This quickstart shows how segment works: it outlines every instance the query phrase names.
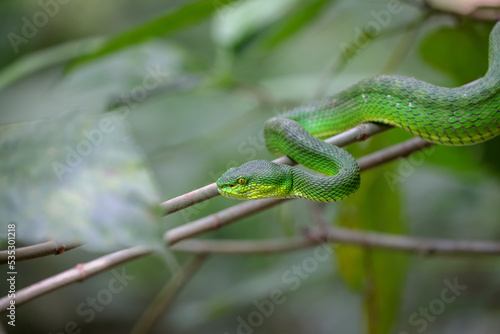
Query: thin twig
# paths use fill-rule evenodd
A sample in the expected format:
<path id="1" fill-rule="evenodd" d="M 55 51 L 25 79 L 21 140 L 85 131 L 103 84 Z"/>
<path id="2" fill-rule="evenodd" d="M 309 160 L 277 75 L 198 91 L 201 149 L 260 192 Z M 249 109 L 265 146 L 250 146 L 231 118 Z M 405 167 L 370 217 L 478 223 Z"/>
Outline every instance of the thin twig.
<path id="1" fill-rule="evenodd" d="M 87 278 L 121 264 L 147 255 L 152 253 L 153 249 L 146 247 L 136 247 L 128 249 L 122 250 L 101 257 L 92 261 L 83 264 L 79 264 L 75 267 L 43 280 L 20 290 L 15 293 L 15 305 L 17 307 L 29 301 L 53 291 L 78 281 L 82 281 Z M 0 299 L 0 313 L 5 312 L 10 302 L 10 298 L 6 296 Z"/>
<path id="2" fill-rule="evenodd" d="M 211 240 L 185 240 L 171 247 L 175 251 L 202 253 L 237 254 L 264 254 L 296 250 L 327 242 L 335 242 L 341 244 L 354 244 L 365 246 L 412 252 L 422 255 L 500 255 L 500 243 L 484 241 L 473 241 L 419 238 L 373 232 L 349 230 L 344 228 L 333 227 L 325 233 L 323 229 L 310 233 L 305 237 L 285 238 L 260 241 L 236 240 L 219 241 Z M 48 278 L 16 292 L 16 307 L 21 305 L 31 300 L 75 282 L 84 280 L 96 274 L 118 265 L 150 254 L 154 250 L 144 247 L 137 247 L 120 251 L 107 255 Z M 0 313 L 5 313 L 10 301 L 7 296 L 0 299 Z"/>
<path id="3" fill-rule="evenodd" d="M 34 284 L 18 291 L 15 298 L 17 307 L 31 300 L 70 284 L 82 280 L 120 264 L 142 257 L 151 253 L 153 249 L 145 247 L 136 247 L 109 254 L 84 264 L 80 264 L 73 268 Z M 259 201 L 250 201 L 233 207 L 191 223 L 168 231 L 165 235 L 165 239 L 168 244 L 172 245 L 179 241 L 228 224 L 253 213 L 275 205 L 286 200 L 263 200 Z M 405 157 L 412 153 L 432 145 L 417 137 L 408 141 L 374 153 L 368 156 L 361 158 L 358 162 L 362 171 L 368 169 L 399 157 Z M 367 123 L 357 127 L 331 138 L 327 141 L 340 146 L 344 146 L 354 141 L 361 140 L 391 128 L 386 126 Z M 215 183 L 185 195 L 180 196 L 181 200 L 167 201 L 167 212 L 173 212 L 197 203 L 209 192 L 215 191 L 217 196 Z M 0 313 L 5 312 L 11 300 L 7 296 L 0 299 Z M 285 156 L 274 162 L 292 164 L 295 163 Z M 42 246 L 38 245 L 33 247 L 43 248 L 45 253 L 48 249 L 47 245 Z M 51 246 L 51 254 L 53 249 L 60 249 L 56 246 Z"/>
<path id="4" fill-rule="evenodd" d="M 199 254 L 192 259 L 186 266 L 169 280 L 164 286 L 160 292 L 149 306 L 144 312 L 142 316 L 131 331 L 131 334 L 141 334 L 150 332 L 150 331 L 161 315 L 171 303 L 175 296 L 177 296 L 188 281 L 195 273 L 199 267 L 203 264 L 207 257 L 207 254 L 199 252 Z"/>
<path id="5" fill-rule="evenodd" d="M 417 25 L 410 23 L 403 29 L 399 40 L 395 48 L 390 54 L 389 58 L 386 62 L 382 68 L 380 72 L 384 74 L 393 73 L 406 57 L 407 54 L 413 45 L 414 45 L 418 35 L 422 27 L 422 24 Z M 426 15 L 422 16 L 427 19 Z M 424 21 L 418 22 L 423 23 Z"/>
<path id="6" fill-rule="evenodd" d="M 78 247 L 82 245 L 81 243 L 77 242 L 66 242 L 66 243 L 55 241 L 51 241 L 43 243 L 19 248 L 15 249 L 15 258 L 16 262 L 18 262 L 40 257 L 52 255 L 59 255 L 67 251 Z M 6 250 L 4 251 L 0 251 L 0 264 L 6 264 L 8 259 L 8 251 Z"/>
<path id="7" fill-rule="evenodd" d="M 159 204 L 165 211 L 166 215 L 179 211 L 188 207 L 210 199 L 219 195 L 216 185 L 217 184 L 213 183 Z M 383 124 L 365 123 L 326 140 L 326 142 L 342 147 L 357 141 L 364 140 L 374 135 L 386 131 L 392 127 Z M 52 241 L 36 245 L 20 248 L 16 250 L 16 261 L 22 261 L 55 254 L 60 254 L 65 251 L 81 246 L 81 244 L 75 243 L 68 243 L 62 244 L 56 241 Z M 274 160 L 274 162 L 284 164 L 294 165 L 297 163 L 285 156 Z M 0 264 L 7 264 L 7 251 L 0 251 Z"/>
<path id="8" fill-rule="evenodd" d="M 247 201 L 189 223 L 172 229 L 165 233 L 164 239 L 167 244 L 172 245 L 182 240 L 210 231 L 218 229 L 233 222 L 281 203 L 289 199 L 262 199 L 264 200 Z M 412 138 L 412 139 L 376 152 L 361 158 L 357 161 L 362 172 L 374 167 L 401 157 L 406 157 L 411 154 L 433 145 L 433 144 L 418 138 Z"/>
<path id="9" fill-rule="evenodd" d="M 362 49 L 364 49 L 378 38 L 386 38 L 401 34 L 401 31 L 408 31 L 420 27 L 425 22 L 431 14 L 429 13 L 425 13 L 415 19 L 408 24 L 404 24 L 388 28 L 380 33 L 365 33 L 363 41 L 360 45 L 358 41 L 353 41 L 350 43 L 345 45 L 339 57 L 332 57 L 332 61 L 328 64 L 326 66 L 318 81 L 318 85 L 313 94 L 312 100 L 318 99 L 324 97 L 327 92 L 330 82 L 335 78 L 333 77 L 345 69 L 346 66 L 359 54 Z"/>
<path id="10" fill-rule="evenodd" d="M 352 244 L 364 247 L 374 247 L 414 253 L 421 255 L 439 255 L 446 256 L 453 255 L 457 256 L 468 255 L 500 255 L 500 242 L 455 240 L 413 237 L 376 232 L 355 230 L 337 227 L 331 227 L 327 230 L 317 227 L 314 232 L 302 237 L 282 238 L 263 240 L 219 240 L 193 239 L 181 241 L 170 249 L 177 251 L 185 252 L 221 254 L 259 254 L 263 255 L 298 250 L 327 242 L 329 243 Z"/>
<path id="11" fill-rule="evenodd" d="M 193 205 L 210 199 L 219 195 L 216 185 L 217 184 L 213 183 L 185 194 L 164 202 L 160 204 L 165 211 L 165 215 L 179 211 Z M 21 261 L 50 255 L 59 254 L 65 251 L 81 246 L 81 244 L 75 243 L 67 243 L 63 244 L 56 241 L 52 241 L 36 245 L 20 248 L 16 250 L 16 261 Z M 328 142 L 340 146 L 345 146 L 354 142 L 364 140 L 369 137 L 387 130 L 392 127 L 380 124 L 366 123 L 358 126 L 326 140 Z M 274 160 L 274 162 L 284 164 L 294 165 L 297 163 L 285 156 Z M 0 264 L 7 264 L 7 251 L 0 251 Z"/>
<path id="12" fill-rule="evenodd" d="M 217 189 L 216 182 L 166 201 L 160 204 L 164 211 L 165 216 L 170 214 L 215 197 L 219 195 Z M 380 124 L 368 123 L 364 123 L 342 133 L 327 139 L 326 142 L 342 147 L 355 142 L 364 140 L 371 136 L 372 136 L 392 128 L 391 126 Z M 272 162 L 283 164 L 294 165 L 296 163 L 284 155 Z"/>
<path id="13" fill-rule="evenodd" d="M 109 254 L 84 264 L 80 264 L 73 268 L 39 282 L 20 290 L 16 294 L 16 306 L 19 306 L 31 300 L 70 284 L 82 280 L 120 264 L 149 254 L 154 250 L 146 247 L 136 247 Z M 284 199 L 277 200 L 267 199 L 268 200 L 250 201 L 230 208 L 188 224 L 175 228 L 167 232 L 164 237 L 167 243 L 172 245 L 182 240 L 220 227 L 259 211 L 285 201 Z M 368 169 L 399 157 L 405 157 L 412 153 L 432 145 L 419 138 L 414 138 L 406 142 L 385 149 L 364 157 L 358 160 L 361 170 Z M 354 133 L 362 137 L 366 136 L 366 132 L 353 129 L 330 139 L 341 138 L 336 141 L 342 146 L 353 139 L 345 133 Z M 0 313 L 5 312 L 9 304 L 10 300 L 7 296 L 0 299 Z M 380 133 L 389 127 L 379 127 L 373 124 L 365 124 L 369 130 L 373 125 Z M 277 161 L 291 163 L 290 159 L 283 157 Z"/>

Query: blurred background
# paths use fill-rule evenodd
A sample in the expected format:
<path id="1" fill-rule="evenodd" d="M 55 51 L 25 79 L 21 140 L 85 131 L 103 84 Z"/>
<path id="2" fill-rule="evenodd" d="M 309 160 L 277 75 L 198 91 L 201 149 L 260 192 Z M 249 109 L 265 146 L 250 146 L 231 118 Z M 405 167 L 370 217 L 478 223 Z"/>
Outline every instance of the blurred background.
<path id="1" fill-rule="evenodd" d="M 0 209 L 4 223 L 16 223 L 18 247 L 54 239 L 80 238 L 87 245 L 61 255 L 17 263 L 17 290 L 112 251 L 139 244 L 158 245 L 165 231 L 234 205 L 235 201 L 219 197 L 163 218 L 154 205 L 215 181 L 227 168 L 255 159 L 272 159 L 262 142 L 262 124 L 269 118 L 288 109 L 337 92 L 366 77 L 379 74 L 398 74 L 446 87 L 460 86 L 483 76 L 488 66 L 488 35 L 495 22 L 479 19 L 489 15 L 458 15 L 439 10 L 419 1 L 321 0 L 253 0 L 134 1 L 0 0 L 0 126 Z M 392 251 L 332 245 L 332 252 L 316 248 L 266 255 L 213 255 L 208 257 L 156 323 L 151 333 L 440 333 L 500 333 L 500 261 L 497 257 L 408 255 Z M 343 202 L 321 206 L 297 199 L 202 236 L 215 239 L 262 239 L 297 236 L 314 224 L 317 213 L 332 225 L 422 237 L 495 241 L 500 238 L 500 142 L 499 138 L 471 147 L 434 147 L 407 160 L 398 160 L 363 174 L 360 192 Z M 8 326 L 5 314 L 0 321 L 7 333 L 128 333 L 175 271 L 194 257 L 189 253 L 159 252 L 43 296 L 17 309 L 15 327 Z M 403 131 L 396 128 L 349 148 L 356 158 L 412 137 Z M 2 227 L 2 249 L 6 249 L 7 227 Z M 2 297 L 6 270 L 1 272 Z M 123 289 L 109 287 L 119 280 Z"/>

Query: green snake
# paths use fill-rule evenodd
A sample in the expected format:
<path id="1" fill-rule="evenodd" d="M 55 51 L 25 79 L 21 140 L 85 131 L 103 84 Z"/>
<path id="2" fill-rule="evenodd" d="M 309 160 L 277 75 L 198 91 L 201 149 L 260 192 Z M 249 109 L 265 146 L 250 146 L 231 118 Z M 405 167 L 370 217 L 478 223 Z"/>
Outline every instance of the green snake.
<path id="1" fill-rule="evenodd" d="M 484 142 L 500 134 L 500 20 L 490 33 L 489 68 L 484 77 L 464 86 L 453 88 L 440 87 L 408 77 L 381 75 L 363 80 L 332 97 L 307 105 L 295 108 L 277 117 L 269 119 L 265 124 L 264 131 L 267 149 L 274 154 L 285 154 L 299 163 L 326 176 L 316 176 L 296 168 L 262 160 L 250 161 L 237 168 L 231 168 L 218 179 L 217 186 L 221 195 L 236 199 L 286 198 L 303 198 L 323 202 L 336 201 L 347 197 L 358 189 L 360 184 L 360 171 L 356 160 L 346 151 L 322 140 L 365 122 L 374 122 L 388 124 L 402 129 L 429 142 L 445 145 L 468 145 Z"/>

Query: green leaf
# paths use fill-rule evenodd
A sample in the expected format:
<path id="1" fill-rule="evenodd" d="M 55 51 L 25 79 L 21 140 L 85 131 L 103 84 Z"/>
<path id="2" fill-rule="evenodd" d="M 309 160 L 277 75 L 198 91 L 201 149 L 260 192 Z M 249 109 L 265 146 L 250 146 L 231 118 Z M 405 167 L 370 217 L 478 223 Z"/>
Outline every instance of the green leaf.
<path id="1" fill-rule="evenodd" d="M 328 4 L 336 0 L 316 0 L 307 2 L 292 0 L 282 0 L 270 2 L 263 0 L 254 0 L 243 2 L 223 16 L 222 19 L 214 22 L 213 30 L 214 40 L 220 45 L 231 49 L 236 53 L 240 52 L 245 49 L 250 45 L 255 45 L 268 50 L 274 48 L 298 32 L 322 13 L 322 9 Z"/>
<path id="2" fill-rule="evenodd" d="M 300 5 L 291 13 L 286 16 L 267 36 L 263 38 L 261 44 L 264 48 L 269 49 L 273 48 L 285 41 L 296 33 L 300 31 L 308 24 L 320 15 L 324 7 L 335 0 L 314 0 L 316 1 L 300 2 Z"/>
<path id="3" fill-rule="evenodd" d="M 369 334 L 383 334 L 390 333 L 391 328 L 398 316 L 398 311 L 400 307 L 402 293 L 406 279 L 408 257 L 404 253 L 382 250 L 365 250 L 364 266 L 366 274 L 365 309 L 368 322 Z M 367 176 L 374 178 L 369 191 L 371 199 L 365 203 L 363 218 L 366 228 L 394 234 L 402 234 L 405 230 L 405 224 L 401 217 L 401 211 L 400 194 L 397 188 L 391 189 L 385 177 L 385 172 L 392 169 L 388 167 L 373 171 L 373 175 Z"/>
<path id="4" fill-rule="evenodd" d="M 421 42 L 420 51 L 422 58 L 432 66 L 446 73 L 455 80 L 458 85 L 462 85 L 468 83 L 481 77 L 485 74 L 488 67 L 488 55 L 489 31 L 485 29 L 481 30 L 476 26 L 469 24 L 465 24 L 454 28 L 446 27 L 442 27 L 432 32 Z"/>
<path id="5" fill-rule="evenodd" d="M 0 127 L 0 210 L 5 221 L 17 223 L 18 240 L 28 243 L 36 243 L 48 240 L 77 240 L 85 243 L 89 249 L 101 251 L 142 244 L 150 245 L 161 242 L 159 223 L 161 214 L 158 207 L 159 199 L 151 177 L 145 165 L 142 155 L 128 134 L 128 130 L 120 114 L 110 113 L 103 117 L 89 116 L 80 111 L 64 112 L 57 117 L 38 121 L 8 125 Z"/>
<path id="6" fill-rule="evenodd" d="M 277 0 L 270 2 L 266 0 L 253 0 L 251 1 L 243 1 L 236 6 L 220 13 L 218 20 L 214 20 L 213 25 L 213 39 L 218 45 L 236 50 L 240 50 L 251 41 L 256 38 L 281 18 L 286 17 L 291 7 L 297 3 L 297 0 Z"/>
<path id="7" fill-rule="evenodd" d="M 141 42 L 154 37 L 160 37 L 198 23 L 206 19 L 215 12 L 225 7 L 238 0 L 199 0 L 187 4 L 175 10 L 153 20 L 149 21 L 144 24 L 126 31 L 119 35 L 112 38 L 100 48 L 91 54 L 76 59 L 67 67 L 70 69 L 76 66 L 99 57 L 103 56 L 121 49 Z"/>
<path id="8" fill-rule="evenodd" d="M 388 334 L 396 318 L 397 319 L 402 290 L 405 282 L 407 267 L 407 255 L 396 252 L 376 249 L 365 249 L 358 247 L 342 245 L 338 247 L 336 253 L 341 275 L 349 286 L 364 293 L 364 306 L 369 334 Z M 337 220 L 341 226 L 357 229 L 377 231 L 396 234 L 405 233 L 404 222 L 401 216 L 401 206 L 399 189 L 387 181 L 385 174 L 393 171 L 395 167 L 383 166 L 362 174 L 361 187 L 353 196 L 342 203 Z M 380 138 L 372 138 L 372 146 L 375 141 Z"/>
<path id="9" fill-rule="evenodd" d="M 20 79 L 43 69 L 68 61 L 82 55 L 88 54 L 102 45 L 104 41 L 102 38 L 88 38 L 90 39 L 79 40 L 48 48 L 25 56 L 17 60 L 7 67 L 0 71 L 0 90 Z"/>

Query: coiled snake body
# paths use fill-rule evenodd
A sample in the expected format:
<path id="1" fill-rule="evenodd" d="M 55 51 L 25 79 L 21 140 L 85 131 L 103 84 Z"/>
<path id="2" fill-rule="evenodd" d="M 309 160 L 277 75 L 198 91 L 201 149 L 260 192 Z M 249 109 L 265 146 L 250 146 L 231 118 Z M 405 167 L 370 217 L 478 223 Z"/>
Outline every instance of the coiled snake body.
<path id="1" fill-rule="evenodd" d="M 491 31 L 489 51 L 489 68 L 485 76 L 467 85 L 456 88 L 439 87 L 411 78 L 399 76 L 378 76 L 366 79 L 327 99 L 291 110 L 278 117 L 268 120 L 264 126 L 267 149 L 276 154 L 283 153 L 304 166 L 328 176 L 315 176 L 293 167 L 261 160 L 251 161 L 237 168 L 231 168 L 217 180 L 218 191 L 226 197 L 238 199 L 283 198 L 304 198 L 317 201 L 336 201 L 347 197 L 358 189 L 360 182 L 359 168 L 354 158 L 347 151 L 321 140 L 365 122 L 377 122 L 395 126 L 433 143 L 445 145 L 468 145 L 484 142 L 500 134 L 500 21 Z"/>

